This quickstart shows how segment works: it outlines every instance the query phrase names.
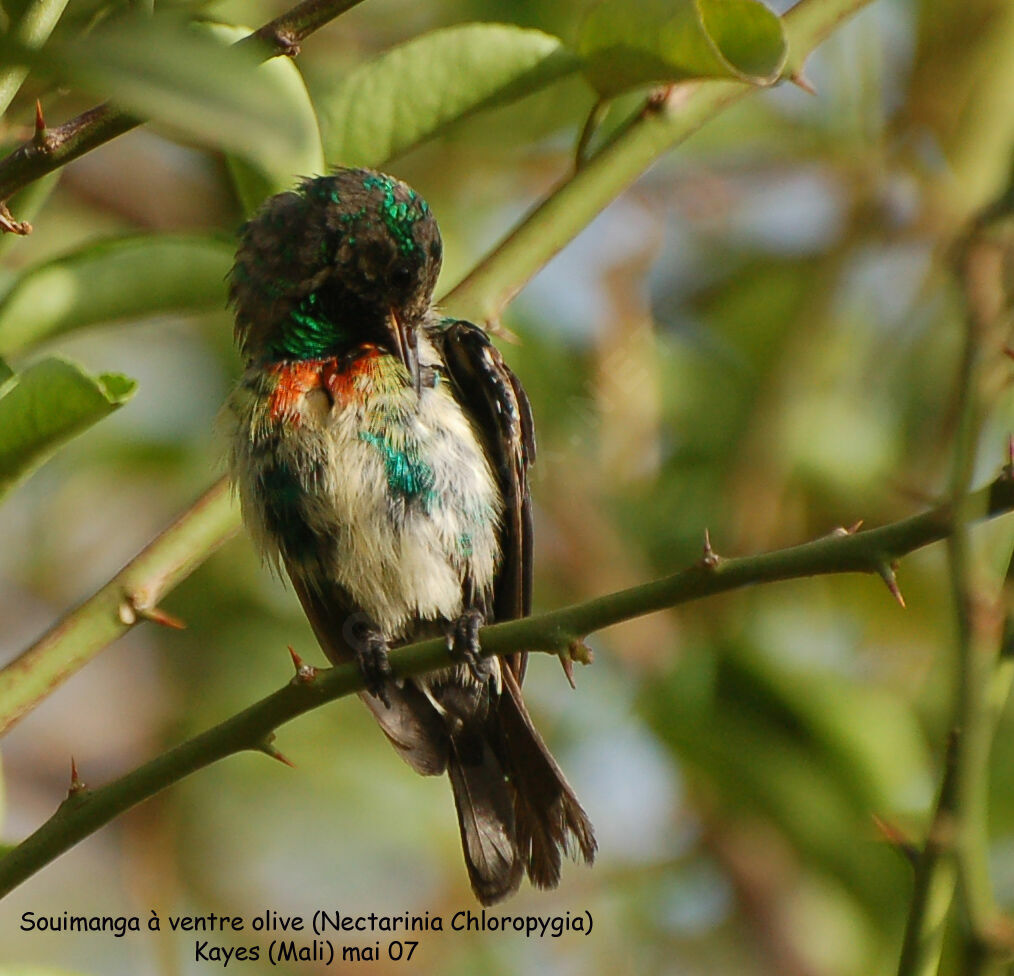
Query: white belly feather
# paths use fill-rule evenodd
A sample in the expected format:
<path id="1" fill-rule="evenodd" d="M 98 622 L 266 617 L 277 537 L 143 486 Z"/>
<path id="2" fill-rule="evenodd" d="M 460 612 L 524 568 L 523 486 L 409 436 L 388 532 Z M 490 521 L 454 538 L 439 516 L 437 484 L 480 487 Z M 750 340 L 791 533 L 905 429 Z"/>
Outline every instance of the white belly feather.
<path id="1" fill-rule="evenodd" d="M 301 500 L 303 516 L 317 538 L 312 573 L 322 572 L 339 584 L 390 640 L 408 634 L 416 620 L 452 620 L 462 613 L 464 581 L 470 580 L 477 594 L 490 592 L 499 559 L 498 532 L 502 500 L 475 432 L 445 381 L 417 391 L 401 384 L 333 404 L 314 390 L 297 406 L 300 422 L 260 427 L 273 443 L 269 452 L 253 448 L 254 414 L 263 417 L 263 406 L 238 391 L 233 403 L 239 422 L 232 463 L 246 518 L 267 554 L 276 558 L 280 547 L 265 520 L 258 473 L 281 458 L 291 471 L 307 471 L 301 460 L 309 446 L 320 460 Z M 420 344 L 420 360 L 434 362 L 436 357 L 424 339 Z M 414 480 L 404 467 L 414 461 Z"/>

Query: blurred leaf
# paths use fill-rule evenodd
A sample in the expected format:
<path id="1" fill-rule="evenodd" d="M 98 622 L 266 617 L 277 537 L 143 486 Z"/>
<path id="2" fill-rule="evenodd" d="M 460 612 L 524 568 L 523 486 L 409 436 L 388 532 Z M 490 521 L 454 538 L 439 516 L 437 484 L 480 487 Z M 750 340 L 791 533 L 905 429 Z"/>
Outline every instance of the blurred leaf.
<path id="1" fill-rule="evenodd" d="M 299 178 L 325 172 L 325 164 L 317 118 L 302 76 L 294 61 L 284 56 L 265 61 L 257 70 L 269 79 L 277 96 L 286 101 L 289 118 L 300 129 L 300 138 L 289 146 L 290 155 L 280 159 L 275 151 L 267 152 L 268 146 L 263 146 L 245 158 L 229 155 L 227 161 L 238 197 L 245 213 L 251 215 L 267 197 L 291 188 Z M 214 24 L 202 24 L 214 38 L 230 43 L 235 42 L 251 32 L 249 28 Z"/>
<path id="2" fill-rule="evenodd" d="M 539 31 L 500 24 L 468 24 L 429 32 L 394 49 L 350 73 L 329 90 L 316 93 L 327 160 L 333 164 L 375 166 L 405 151 L 473 112 L 518 99 L 578 70 L 580 62 L 557 38 Z"/>
<path id="3" fill-rule="evenodd" d="M 254 50 L 223 46 L 205 31 L 196 30 L 177 14 L 151 17 L 131 16 L 102 24 L 92 32 L 71 41 L 52 43 L 38 55 L 24 54 L 48 75 L 98 96 L 111 98 L 121 108 L 169 125 L 202 145 L 230 151 L 280 168 L 303 145 L 306 135 L 303 120 L 290 114 L 291 100 L 279 91 L 272 76 L 259 71 L 260 57 Z"/>
<path id="4" fill-rule="evenodd" d="M 225 278 L 232 264 L 233 244 L 216 238 L 193 235 L 140 235 L 91 243 L 78 250 L 23 272 L 0 301 L 0 355 L 7 355 L 73 329 L 114 320 L 168 312 L 199 311 L 224 307 L 226 297 Z"/>
<path id="5" fill-rule="evenodd" d="M 600 94 L 610 97 L 633 87 L 698 78 L 721 78 L 741 80 L 756 84 L 770 84 L 778 78 L 787 58 L 787 45 L 781 20 L 757 0 L 636 0 L 605 0 L 590 11 L 581 28 L 578 51 L 586 59 L 585 72 Z"/>
<path id="6" fill-rule="evenodd" d="M 13 371 L 4 360 L 0 359 L 0 384 L 4 383 L 9 377 L 13 375 Z"/>
<path id="7" fill-rule="evenodd" d="M 730 670 L 735 672 L 742 692 L 749 685 L 751 695 L 763 696 L 780 716 L 779 724 L 804 731 L 813 747 L 827 757 L 827 762 L 861 807 L 889 812 L 897 811 L 925 780 L 929 770 L 929 760 L 914 711 L 881 688 L 855 684 L 824 671 L 808 672 L 790 669 L 762 654 L 741 652 L 735 655 Z"/>
<path id="8" fill-rule="evenodd" d="M 752 817 L 764 816 L 774 822 L 794 846 L 836 876 L 858 897 L 873 917 L 890 907 L 897 894 L 888 883 L 894 855 L 876 846 L 870 814 L 892 815 L 925 779 L 929 765 L 913 711 L 877 688 L 849 686 L 840 675 L 799 673 L 747 648 L 725 648 L 719 659 L 708 653 L 691 654 L 665 681 L 653 686 L 646 700 L 646 714 L 653 727 L 723 799 L 723 805 Z"/>
<path id="9" fill-rule="evenodd" d="M 127 402 L 136 390 L 136 382 L 120 374 L 101 374 L 96 377 L 88 375 L 80 366 L 64 359 L 54 357 L 45 359 L 10 377 L 0 387 L 0 497 L 46 460 L 61 445 Z"/>

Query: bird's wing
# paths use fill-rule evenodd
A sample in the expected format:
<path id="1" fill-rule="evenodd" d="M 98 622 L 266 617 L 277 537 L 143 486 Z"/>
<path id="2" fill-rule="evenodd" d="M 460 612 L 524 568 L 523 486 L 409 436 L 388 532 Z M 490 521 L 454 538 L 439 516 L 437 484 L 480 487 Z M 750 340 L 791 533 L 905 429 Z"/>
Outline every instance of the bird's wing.
<path id="1" fill-rule="evenodd" d="M 497 731 L 491 740 L 514 796 L 514 862 L 497 871 L 497 831 L 487 826 L 484 836 L 469 828 L 461 810 L 471 811 L 464 786 L 457 784 L 453 757 L 449 760 L 472 886 L 483 903 L 493 902 L 514 890 L 519 882 L 517 864 L 524 864 L 529 877 L 538 887 L 553 888 L 558 884 L 563 853 L 580 854 L 589 864 L 595 857 L 596 843 L 591 823 L 530 718 L 520 691 L 527 655 L 514 654 L 503 674 L 503 691 L 491 713 Z M 498 479 L 505 505 L 502 531 L 502 565 L 494 587 L 494 616 L 500 620 L 516 618 L 530 613 L 532 582 L 532 514 L 527 471 L 535 459 L 535 440 L 530 405 L 522 387 L 482 329 L 463 321 L 445 321 L 434 339 L 439 346 L 458 399 L 480 431 L 489 460 Z M 476 822 L 495 825 L 504 822 L 488 812 L 498 809 L 488 800 L 492 794 L 478 789 L 477 794 L 486 800 L 486 817 Z M 480 835 L 484 844 L 477 854 L 471 853 Z M 495 882 L 483 888 L 482 881 L 488 875 Z"/>
<path id="2" fill-rule="evenodd" d="M 483 330 L 466 321 L 446 320 L 431 334 L 441 353 L 456 395 L 482 436 L 486 453 L 497 479 L 504 502 L 501 536 L 502 563 L 494 586 L 493 616 L 498 621 L 529 615 L 531 608 L 533 546 L 532 541 L 532 511 L 527 471 L 534 462 L 536 449 L 531 407 L 521 384 Z M 511 658 L 510 665 L 520 681 L 523 676 L 526 656 L 517 653 Z"/>

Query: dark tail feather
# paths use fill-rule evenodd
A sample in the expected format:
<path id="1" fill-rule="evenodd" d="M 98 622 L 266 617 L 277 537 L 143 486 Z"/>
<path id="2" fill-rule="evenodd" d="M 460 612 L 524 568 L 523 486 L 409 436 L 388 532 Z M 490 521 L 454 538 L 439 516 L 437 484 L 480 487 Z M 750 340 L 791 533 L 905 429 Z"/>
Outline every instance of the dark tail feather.
<path id="1" fill-rule="evenodd" d="M 498 713 L 504 734 L 509 775 L 515 796 L 515 821 L 518 856 L 524 863 L 532 883 L 541 888 L 556 888 L 560 879 L 562 852 L 575 857 L 579 853 L 587 863 L 593 862 L 597 847 L 592 826 L 584 810 L 530 719 L 515 678 L 509 668 L 503 668 L 504 692 L 499 702 Z"/>
<path id="2" fill-rule="evenodd" d="M 452 737 L 447 766 L 455 801 L 465 860 L 472 888 L 479 901 L 486 906 L 501 900 L 517 890 L 523 873 L 523 863 L 515 846 L 515 822 L 510 790 L 499 762 L 480 734 L 462 734 Z"/>

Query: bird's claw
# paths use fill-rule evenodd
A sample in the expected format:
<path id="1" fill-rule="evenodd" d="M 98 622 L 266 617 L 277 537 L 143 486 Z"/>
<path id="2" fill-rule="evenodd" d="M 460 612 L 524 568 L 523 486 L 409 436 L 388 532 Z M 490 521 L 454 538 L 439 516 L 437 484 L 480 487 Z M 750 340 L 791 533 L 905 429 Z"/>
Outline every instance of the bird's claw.
<path id="1" fill-rule="evenodd" d="M 357 663 L 363 676 L 367 691 L 382 702 L 388 708 L 392 707 L 387 689 L 387 683 L 393 680 L 393 673 L 389 660 L 389 649 L 387 641 L 378 629 L 368 625 L 361 625 L 356 628 L 355 652 Z"/>
<path id="2" fill-rule="evenodd" d="M 481 684 L 485 684 L 493 674 L 494 664 L 490 658 L 482 655 L 478 635 L 480 628 L 486 623 L 484 614 L 475 608 L 464 611 L 453 624 L 452 629 L 448 636 L 448 644 L 449 654 L 455 662 L 466 664 L 473 678 Z"/>

